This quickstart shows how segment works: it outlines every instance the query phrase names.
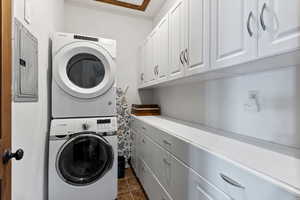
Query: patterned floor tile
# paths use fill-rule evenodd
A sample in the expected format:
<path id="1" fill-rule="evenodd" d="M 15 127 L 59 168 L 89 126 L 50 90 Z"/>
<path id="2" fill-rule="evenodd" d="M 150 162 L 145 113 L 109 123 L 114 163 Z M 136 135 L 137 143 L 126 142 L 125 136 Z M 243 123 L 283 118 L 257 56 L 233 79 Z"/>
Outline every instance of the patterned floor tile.
<path id="1" fill-rule="evenodd" d="M 118 180 L 118 200 L 148 200 L 148 199 L 143 189 L 138 180 L 135 176 L 134 172 L 129 168 L 130 169 L 126 169 L 124 178 Z"/>

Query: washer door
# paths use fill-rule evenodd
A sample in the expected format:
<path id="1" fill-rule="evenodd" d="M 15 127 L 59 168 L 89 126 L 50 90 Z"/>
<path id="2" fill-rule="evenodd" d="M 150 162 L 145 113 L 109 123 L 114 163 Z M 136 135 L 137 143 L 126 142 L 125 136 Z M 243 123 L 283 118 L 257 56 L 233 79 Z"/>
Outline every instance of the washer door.
<path id="1" fill-rule="evenodd" d="M 64 47 L 55 55 L 54 60 L 54 78 L 57 83 L 60 87 L 62 89 L 69 94 L 75 97 L 84 99 L 93 98 L 104 94 L 107 90 L 111 88 L 114 82 L 115 78 L 115 64 L 111 56 L 105 49 L 98 45 L 90 42 L 76 42 L 68 45 Z"/>
<path id="2" fill-rule="evenodd" d="M 114 158 L 112 146 L 103 138 L 101 136 L 91 133 L 84 133 L 73 137 L 64 144 L 61 148 L 57 156 L 56 163 L 57 171 L 60 177 L 66 182 L 72 185 L 83 186 L 91 184 L 95 182 L 105 175 L 112 167 Z"/>

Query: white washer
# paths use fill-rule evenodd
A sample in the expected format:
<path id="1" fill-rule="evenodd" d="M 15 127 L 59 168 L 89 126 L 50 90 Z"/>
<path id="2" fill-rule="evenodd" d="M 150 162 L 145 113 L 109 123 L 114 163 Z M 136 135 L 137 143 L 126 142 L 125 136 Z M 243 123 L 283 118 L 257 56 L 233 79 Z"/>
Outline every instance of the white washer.
<path id="1" fill-rule="evenodd" d="M 65 199 L 80 200 L 84 199 L 89 200 L 115 200 L 117 197 L 117 136 L 115 135 L 117 128 L 117 119 L 114 117 L 106 118 L 70 119 L 58 119 L 52 120 L 51 125 L 49 143 L 49 165 L 48 174 L 49 200 L 67 200 Z"/>
<path id="2" fill-rule="evenodd" d="M 52 56 L 53 60 L 52 75 L 52 118 L 59 118 L 83 117 L 116 116 L 116 92 L 115 83 L 116 65 L 115 61 L 116 57 L 116 41 L 107 39 L 90 37 L 73 34 L 61 33 L 54 33 L 52 41 Z"/>

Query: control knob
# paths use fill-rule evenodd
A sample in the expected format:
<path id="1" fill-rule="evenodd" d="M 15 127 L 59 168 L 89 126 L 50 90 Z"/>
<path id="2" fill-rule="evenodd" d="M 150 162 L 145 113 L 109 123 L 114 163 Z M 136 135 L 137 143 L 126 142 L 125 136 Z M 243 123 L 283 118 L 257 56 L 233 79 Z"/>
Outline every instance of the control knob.
<path id="1" fill-rule="evenodd" d="M 86 121 L 86 123 L 83 123 L 82 126 L 83 130 L 88 130 L 89 129 L 89 125 Z"/>

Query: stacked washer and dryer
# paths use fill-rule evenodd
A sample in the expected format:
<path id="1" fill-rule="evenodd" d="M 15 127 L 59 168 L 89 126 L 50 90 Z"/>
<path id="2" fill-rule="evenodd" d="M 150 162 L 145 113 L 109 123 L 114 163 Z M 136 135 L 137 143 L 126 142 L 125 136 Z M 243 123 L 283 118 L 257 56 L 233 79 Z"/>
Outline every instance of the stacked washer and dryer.
<path id="1" fill-rule="evenodd" d="M 90 37 L 80 35 L 63 33 L 55 33 L 52 42 L 52 56 L 53 60 L 52 73 L 52 117 L 49 141 L 49 167 L 48 174 L 49 200 L 64 200 L 68 199 L 77 200 L 113 200 L 117 198 L 117 139 L 116 132 L 117 128 L 116 109 L 116 90 L 115 81 L 116 65 L 115 61 L 116 57 L 116 41 L 107 39 Z"/>

